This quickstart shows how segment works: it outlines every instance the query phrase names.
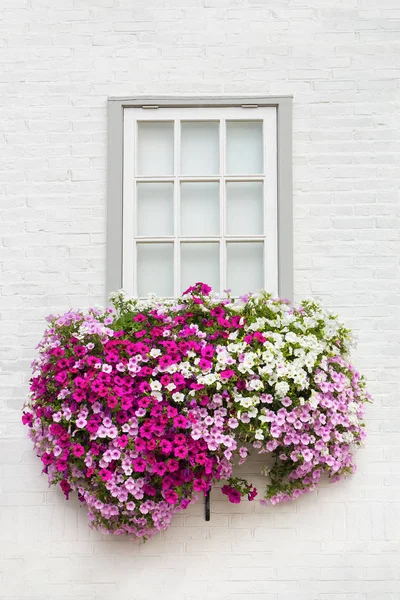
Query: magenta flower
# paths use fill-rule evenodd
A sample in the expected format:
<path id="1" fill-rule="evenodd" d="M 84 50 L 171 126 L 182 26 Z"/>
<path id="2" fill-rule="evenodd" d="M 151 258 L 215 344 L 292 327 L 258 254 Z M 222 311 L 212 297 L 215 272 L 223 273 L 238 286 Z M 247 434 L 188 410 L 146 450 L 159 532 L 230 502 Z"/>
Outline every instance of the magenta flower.
<path id="1" fill-rule="evenodd" d="M 27 412 L 22 415 L 22 423 L 31 427 L 32 426 L 33 416 L 31 413 Z"/>
<path id="2" fill-rule="evenodd" d="M 107 469 L 102 469 L 99 471 L 99 475 L 103 481 L 107 481 L 111 480 L 112 476 L 112 472 Z"/>
<path id="3" fill-rule="evenodd" d="M 146 468 L 146 461 L 143 459 L 139 458 L 132 461 L 132 466 L 135 472 L 144 472 Z"/>
<path id="4" fill-rule="evenodd" d="M 80 444 L 75 444 L 72 449 L 73 453 L 76 457 L 81 457 L 84 453 L 85 455 L 85 450 L 83 446 Z"/>
<path id="5" fill-rule="evenodd" d="M 179 416 L 175 417 L 173 421 L 174 427 L 179 428 L 184 428 L 188 427 L 189 423 L 187 419 L 182 415 L 177 415 Z"/>
<path id="6" fill-rule="evenodd" d="M 178 458 L 184 459 L 187 456 L 188 452 L 187 448 L 183 446 L 178 446 L 174 448 L 174 455 Z"/>
<path id="7" fill-rule="evenodd" d="M 220 375 L 221 379 L 225 380 L 229 380 L 231 378 L 235 376 L 235 372 L 233 370 L 229 369 L 226 370 L 222 371 L 221 370 Z"/>
<path id="8" fill-rule="evenodd" d="M 241 495 L 239 491 L 227 485 L 224 485 L 221 489 L 222 493 L 228 496 L 228 498 L 229 502 L 237 504 L 240 503 L 241 499 Z"/>
<path id="9" fill-rule="evenodd" d="M 168 504 L 176 504 L 176 503 L 178 500 L 178 494 L 175 492 L 171 490 L 169 490 L 164 492 L 164 496 L 165 500 Z"/>

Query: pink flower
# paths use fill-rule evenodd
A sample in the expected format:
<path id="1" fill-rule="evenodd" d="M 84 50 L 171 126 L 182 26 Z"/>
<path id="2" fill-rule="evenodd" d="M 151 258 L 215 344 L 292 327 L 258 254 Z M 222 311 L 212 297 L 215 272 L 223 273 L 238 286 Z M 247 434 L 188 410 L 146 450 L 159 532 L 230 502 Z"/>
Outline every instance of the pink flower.
<path id="1" fill-rule="evenodd" d="M 22 415 L 22 423 L 25 425 L 29 425 L 30 427 L 32 426 L 33 416 L 31 413 L 27 412 Z"/>
<path id="2" fill-rule="evenodd" d="M 203 370 L 207 370 L 211 369 L 212 365 L 212 364 L 209 360 L 202 358 L 201 358 L 199 362 L 199 367 Z"/>
<path id="3" fill-rule="evenodd" d="M 167 455 L 171 453 L 172 449 L 172 445 L 170 441 L 163 439 L 160 443 L 160 448 L 163 453 Z"/>
<path id="4" fill-rule="evenodd" d="M 167 466 L 163 463 L 159 462 L 153 465 L 153 473 L 154 473 L 158 475 L 163 476 L 167 470 Z"/>
<path id="5" fill-rule="evenodd" d="M 228 500 L 232 503 L 238 504 L 241 500 L 241 495 L 239 491 L 227 485 L 224 485 L 221 489 L 222 493 L 228 496 Z"/>
<path id="6" fill-rule="evenodd" d="M 286 396 L 281 399 L 281 403 L 286 407 L 290 406 L 292 404 L 292 400 L 288 397 Z"/>
<path id="7" fill-rule="evenodd" d="M 173 421 L 174 427 L 179 428 L 184 428 L 188 427 L 188 420 L 182 415 L 177 415 L 179 416 L 175 417 Z"/>
<path id="8" fill-rule="evenodd" d="M 121 448 L 125 448 L 127 445 L 129 441 L 129 440 L 128 436 L 124 435 L 121 435 L 117 440 L 118 444 L 120 447 Z"/>
<path id="9" fill-rule="evenodd" d="M 211 345 L 207 345 L 201 349 L 201 356 L 204 358 L 208 359 L 213 357 L 215 353 L 215 350 L 213 346 Z"/>
<path id="10" fill-rule="evenodd" d="M 166 490 L 163 495 L 166 502 L 170 504 L 176 504 L 176 503 L 178 500 L 178 494 L 175 492 L 171 490 Z"/>
<path id="11" fill-rule="evenodd" d="M 172 458 L 167 461 L 167 467 L 169 472 L 174 472 L 178 470 L 179 468 L 179 464 L 177 460 Z"/>
<path id="12" fill-rule="evenodd" d="M 146 468 L 146 461 L 143 459 L 139 458 L 132 461 L 132 463 L 133 469 L 137 472 L 144 472 Z"/>
<path id="13" fill-rule="evenodd" d="M 112 479 L 112 472 L 107 469 L 100 469 L 99 474 L 99 475 L 104 482 Z"/>
<path id="14" fill-rule="evenodd" d="M 64 479 L 61 481 L 60 482 L 60 486 L 67 500 L 69 499 L 69 493 L 71 489 L 71 487 L 68 481 Z"/>
<path id="15" fill-rule="evenodd" d="M 195 478 L 193 481 L 193 490 L 201 492 L 207 490 L 208 485 L 203 479 Z"/>
<path id="16" fill-rule="evenodd" d="M 226 370 L 222 371 L 221 370 L 220 375 L 221 379 L 225 380 L 229 380 L 231 378 L 235 376 L 235 372 L 233 370 L 229 369 Z"/>
<path id="17" fill-rule="evenodd" d="M 76 457 L 81 457 L 85 452 L 85 451 L 84 447 L 80 444 L 75 444 L 72 449 L 73 453 Z"/>
<path id="18" fill-rule="evenodd" d="M 133 321 L 136 322 L 142 322 L 146 321 L 146 316 L 140 313 L 133 317 Z"/>
<path id="19" fill-rule="evenodd" d="M 256 488 L 254 487 L 252 487 L 252 488 L 248 495 L 248 499 L 249 501 L 253 501 L 257 495 L 258 493 Z"/>
<path id="20" fill-rule="evenodd" d="M 167 386 L 171 381 L 171 378 L 169 374 L 165 374 L 160 377 L 160 382 L 163 386 Z"/>
<path id="21" fill-rule="evenodd" d="M 178 458 L 184 459 L 187 455 L 188 454 L 188 450 L 186 447 L 182 446 L 176 446 L 174 450 L 174 455 Z"/>

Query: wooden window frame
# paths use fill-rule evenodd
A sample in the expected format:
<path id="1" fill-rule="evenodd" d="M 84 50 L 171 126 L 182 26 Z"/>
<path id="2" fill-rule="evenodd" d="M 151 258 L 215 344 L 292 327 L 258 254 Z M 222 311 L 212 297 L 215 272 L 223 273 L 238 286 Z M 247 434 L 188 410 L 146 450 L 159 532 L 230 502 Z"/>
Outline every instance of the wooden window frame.
<path id="1" fill-rule="evenodd" d="M 146 119 L 176 121 L 190 115 L 189 120 L 210 120 L 227 118 L 221 108 L 235 109 L 233 118 L 246 120 L 246 114 L 254 118 L 258 108 L 274 108 L 276 112 L 276 147 L 273 154 L 264 151 L 264 178 L 272 166 L 276 175 L 276 182 L 263 187 L 268 190 L 264 201 L 272 218 L 262 236 L 246 236 L 247 241 L 264 240 L 267 251 L 265 263 L 265 283 L 267 289 L 276 290 L 282 298 L 293 299 L 292 152 L 292 97 L 247 98 L 108 98 L 108 193 L 107 216 L 107 272 L 106 293 L 120 289 L 128 281 L 129 292 L 137 293 L 134 280 L 127 280 L 127 272 L 133 273 L 134 255 L 127 245 L 130 239 L 126 217 L 128 208 L 127 197 L 131 197 L 133 182 L 127 186 L 128 178 L 124 177 L 124 159 L 132 157 L 132 146 L 123 136 L 127 120 L 140 120 L 140 111 L 124 111 L 130 108 L 142 109 Z M 175 246 L 174 293 L 179 294 L 179 254 L 175 245 L 190 239 L 180 237 L 176 224 L 173 240 Z M 218 178 L 221 182 L 221 219 L 225 218 L 224 212 L 225 180 L 232 181 L 236 178 L 221 171 Z M 226 236 L 222 230 L 222 235 L 214 237 L 216 241 L 221 241 L 221 252 L 225 251 L 225 240 L 238 241 L 239 236 Z M 222 274 L 221 289 L 225 286 L 226 262 L 225 257 L 220 257 L 225 269 Z M 165 238 L 139 238 L 144 243 L 165 241 Z M 239 176 L 236 180 L 260 180 L 260 176 Z M 260 120 L 273 114 L 260 110 Z M 189 177 L 190 181 L 209 180 L 213 178 Z M 177 166 L 171 180 L 177 181 Z M 274 131 L 271 119 L 269 125 L 269 132 Z M 197 237 L 189 241 L 200 241 Z M 243 235 L 239 241 L 246 241 Z M 208 237 L 206 241 L 214 241 Z"/>

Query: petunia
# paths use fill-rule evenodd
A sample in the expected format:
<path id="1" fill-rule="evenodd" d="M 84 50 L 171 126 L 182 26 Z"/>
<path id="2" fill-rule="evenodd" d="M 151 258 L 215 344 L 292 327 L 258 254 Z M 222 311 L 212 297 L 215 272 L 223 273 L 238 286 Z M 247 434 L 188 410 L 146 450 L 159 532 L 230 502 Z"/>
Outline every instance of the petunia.
<path id="1" fill-rule="evenodd" d="M 184 446 L 179 446 L 175 447 L 173 452 L 176 457 L 179 458 L 183 459 L 187 456 L 188 452 L 188 449 Z"/>
<path id="2" fill-rule="evenodd" d="M 85 448 L 80 444 L 76 444 L 72 447 L 72 451 L 75 456 L 79 458 L 80 457 L 85 453 Z"/>

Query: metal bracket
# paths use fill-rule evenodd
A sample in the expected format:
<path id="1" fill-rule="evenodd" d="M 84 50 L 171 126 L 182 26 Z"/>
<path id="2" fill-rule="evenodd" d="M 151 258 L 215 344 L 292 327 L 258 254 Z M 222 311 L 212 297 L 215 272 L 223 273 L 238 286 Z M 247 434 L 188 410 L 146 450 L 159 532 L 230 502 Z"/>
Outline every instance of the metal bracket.
<path id="1" fill-rule="evenodd" d="M 206 493 L 205 500 L 205 521 L 210 521 L 210 490 Z"/>

